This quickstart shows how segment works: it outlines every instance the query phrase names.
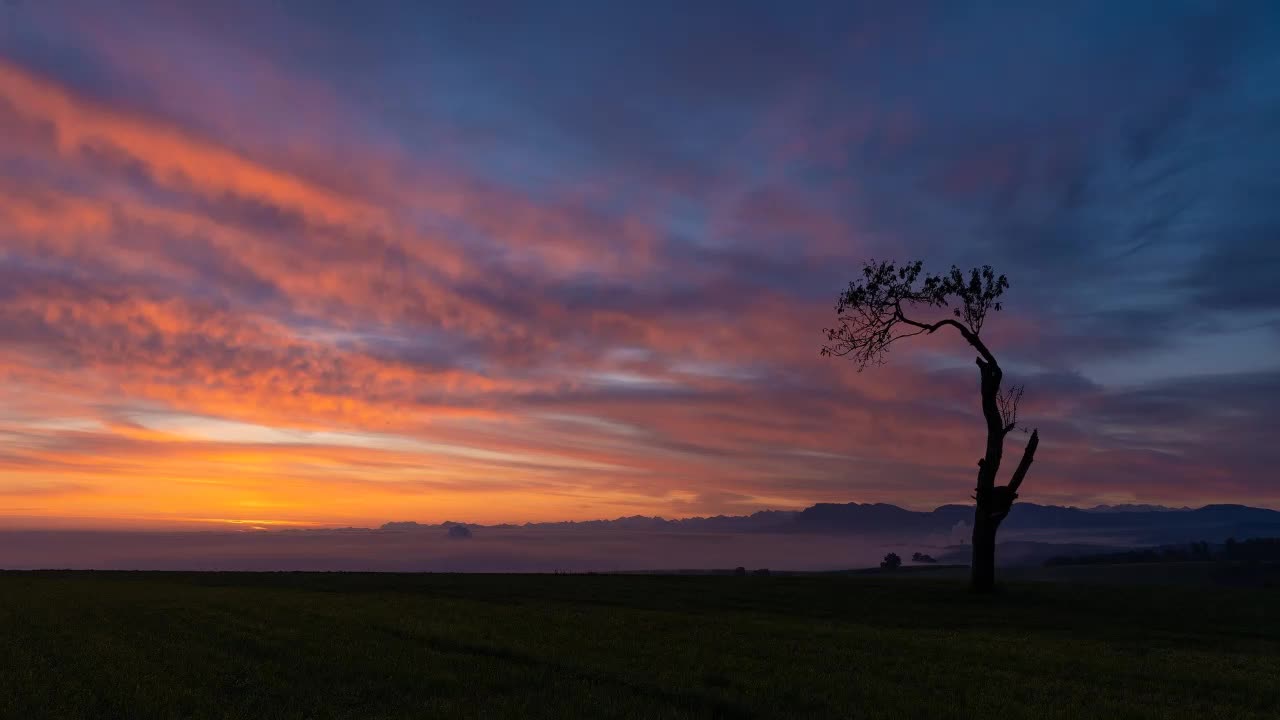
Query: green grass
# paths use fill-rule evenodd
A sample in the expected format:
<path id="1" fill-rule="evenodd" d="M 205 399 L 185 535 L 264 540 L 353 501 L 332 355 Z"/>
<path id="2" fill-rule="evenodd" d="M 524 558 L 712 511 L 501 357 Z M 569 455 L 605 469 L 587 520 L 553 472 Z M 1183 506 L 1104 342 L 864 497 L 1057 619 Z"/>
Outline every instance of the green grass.
<path id="1" fill-rule="evenodd" d="M 995 597 L 972 597 L 953 581 L 843 577 L 723 577 L 126 573 L 0 573 L 0 716 L 119 718 L 717 717 L 996 718 L 1280 718 L 1280 595 L 1276 591 L 1027 584 L 1011 586 Z"/>

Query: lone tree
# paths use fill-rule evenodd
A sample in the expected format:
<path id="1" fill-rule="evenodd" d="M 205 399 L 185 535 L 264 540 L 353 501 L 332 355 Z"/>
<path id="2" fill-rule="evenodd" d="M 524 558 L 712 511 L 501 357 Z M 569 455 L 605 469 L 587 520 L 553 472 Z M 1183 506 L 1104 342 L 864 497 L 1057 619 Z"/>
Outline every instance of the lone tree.
<path id="1" fill-rule="evenodd" d="M 899 267 L 890 262 L 865 263 L 861 279 L 855 280 L 840 295 L 836 307 L 838 327 L 825 329 L 827 340 L 821 351 L 824 356 L 848 357 L 856 363 L 860 371 L 871 365 L 880 365 L 891 346 L 900 340 L 949 328 L 955 330 L 977 353 L 982 409 L 987 431 L 985 454 L 978 462 L 978 478 L 974 496 L 976 507 L 972 538 L 971 586 L 974 591 L 989 592 L 994 586 L 995 537 L 1000 523 L 1005 518 L 1032 463 L 1038 443 L 1038 431 L 1033 431 L 1008 485 L 996 486 L 1006 436 L 1019 427 L 1017 414 L 1024 387 L 1015 385 L 1002 392 L 1002 371 L 996 359 L 979 336 L 989 312 L 1002 310 L 1000 298 L 1009 285 L 1004 275 L 996 276 L 990 265 L 971 270 L 967 276 L 954 265 L 946 275 L 923 274 L 920 260 Z M 921 322 L 922 313 L 931 313 L 940 308 L 950 308 L 953 316 L 930 322 Z"/>

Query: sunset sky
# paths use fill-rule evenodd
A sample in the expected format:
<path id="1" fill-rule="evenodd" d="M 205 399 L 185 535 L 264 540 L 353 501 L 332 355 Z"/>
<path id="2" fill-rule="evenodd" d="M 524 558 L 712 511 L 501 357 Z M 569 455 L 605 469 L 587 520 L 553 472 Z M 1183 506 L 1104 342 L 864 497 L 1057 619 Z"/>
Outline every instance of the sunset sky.
<path id="1" fill-rule="evenodd" d="M 11 0 L 0 7 L 0 524 L 16 527 L 233 527 L 376 525 L 389 520 L 504 522 L 652 515 L 738 514 L 824 502 L 890 502 L 915 509 L 968 500 L 984 438 L 972 354 L 953 333 L 898 346 L 885 366 L 864 371 L 818 354 L 837 294 L 866 259 L 924 259 L 934 269 L 990 263 L 1010 278 L 1006 307 L 983 331 L 1012 381 L 1027 384 L 1022 416 L 1043 438 L 1022 499 L 1047 504 L 1235 502 L 1280 508 L 1280 2 L 918 3 L 166 2 Z"/>

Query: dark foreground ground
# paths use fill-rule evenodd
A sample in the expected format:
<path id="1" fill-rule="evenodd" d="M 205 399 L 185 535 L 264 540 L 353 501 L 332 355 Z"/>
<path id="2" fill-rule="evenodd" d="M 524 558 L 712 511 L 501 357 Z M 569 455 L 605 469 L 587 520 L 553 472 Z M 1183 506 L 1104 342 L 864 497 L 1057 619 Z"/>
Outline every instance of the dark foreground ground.
<path id="1" fill-rule="evenodd" d="M 1009 586 L 996 597 L 971 597 L 957 581 L 855 577 L 714 577 L 0 572 L 0 715 L 6 718 L 82 717 L 93 718 L 741 717 L 974 718 L 1280 718 L 1280 593 L 1270 590 L 1039 583 Z"/>

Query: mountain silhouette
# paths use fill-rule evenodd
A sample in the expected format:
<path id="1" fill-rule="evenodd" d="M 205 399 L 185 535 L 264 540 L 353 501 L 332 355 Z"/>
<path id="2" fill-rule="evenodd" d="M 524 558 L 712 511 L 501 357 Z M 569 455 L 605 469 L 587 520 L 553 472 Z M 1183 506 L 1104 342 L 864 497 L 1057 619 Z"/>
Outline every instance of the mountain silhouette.
<path id="1" fill-rule="evenodd" d="M 643 516 L 633 516 L 607 520 L 546 522 L 496 526 L 506 528 L 647 531 L 850 534 L 870 535 L 896 533 L 950 533 L 957 525 L 972 522 L 973 506 L 953 504 L 941 506 L 931 511 L 913 511 L 890 504 L 819 503 L 799 511 L 763 511 L 745 516 L 721 516 L 677 519 Z M 1187 533 L 1208 537 L 1249 537 L 1280 534 L 1280 511 L 1232 504 L 1209 505 L 1196 509 L 1174 509 L 1161 506 L 1100 506 L 1088 509 L 1018 502 L 1005 521 L 1004 528 L 1017 531 L 1050 530 L 1125 533 L 1154 541 L 1175 541 Z M 380 527 L 385 531 L 433 530 L 450 524 L 424 525 L 413 522 L 389 522 Z"/>

